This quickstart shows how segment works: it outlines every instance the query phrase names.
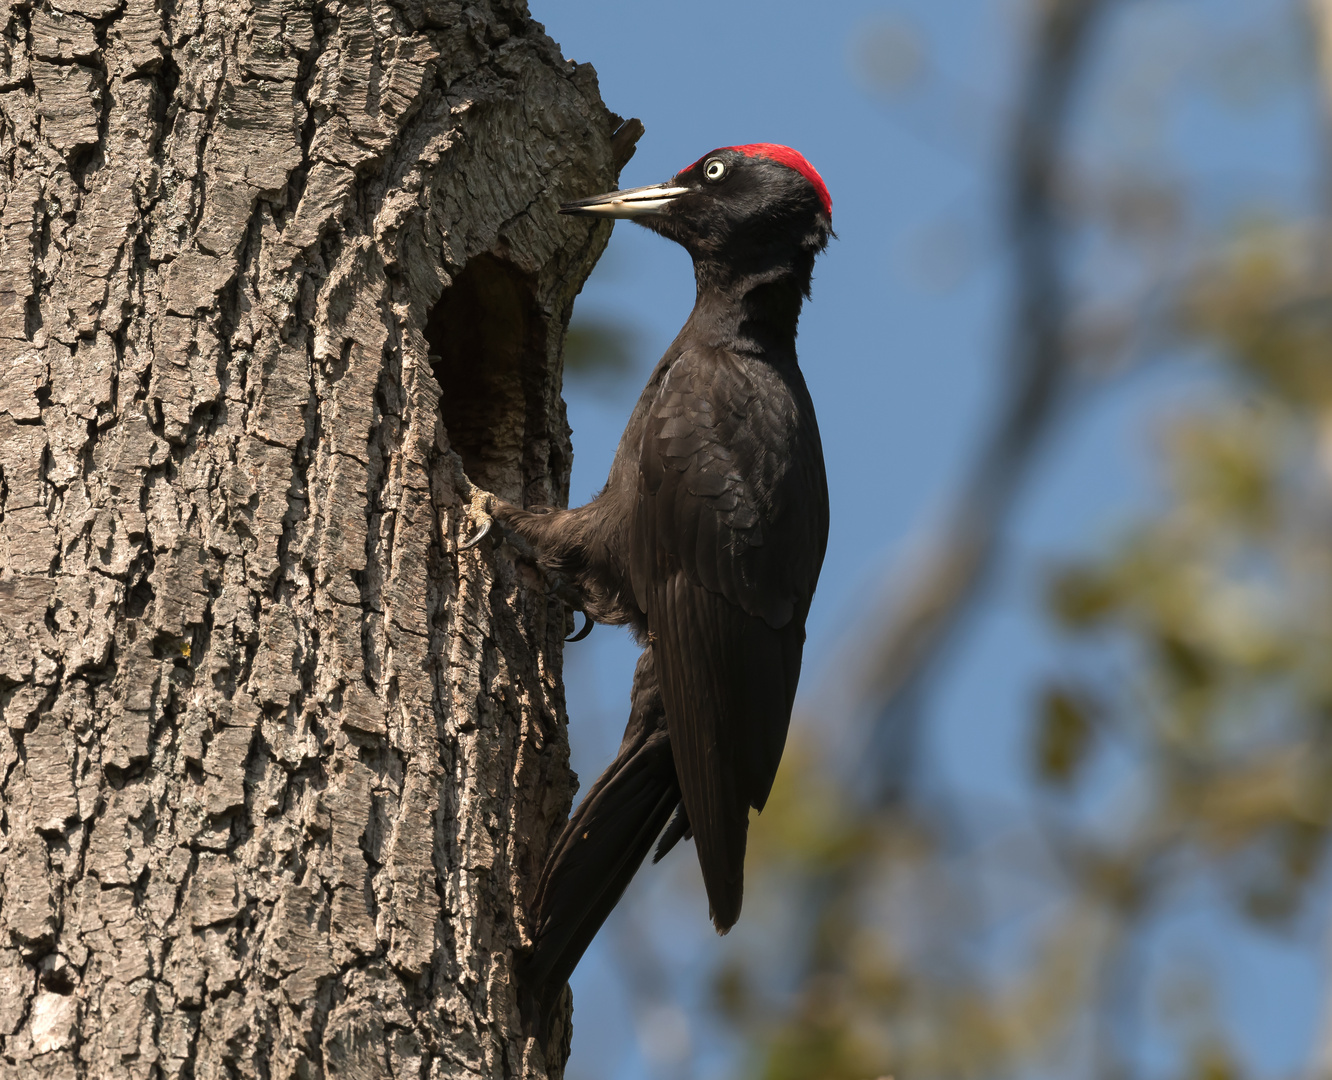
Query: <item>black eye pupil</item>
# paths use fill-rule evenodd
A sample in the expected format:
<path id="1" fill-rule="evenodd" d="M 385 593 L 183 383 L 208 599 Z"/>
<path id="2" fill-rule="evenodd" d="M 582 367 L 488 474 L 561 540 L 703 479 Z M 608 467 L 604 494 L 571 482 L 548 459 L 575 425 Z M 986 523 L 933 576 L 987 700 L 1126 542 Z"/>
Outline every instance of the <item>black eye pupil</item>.
<path id="1" fill-rule="evenodd" d="M 708 163 L 705 170 L 705 175 L 711 179 L 718 179 L 723 173 L 725 168 L 722 162 L 714 160 Z"/>

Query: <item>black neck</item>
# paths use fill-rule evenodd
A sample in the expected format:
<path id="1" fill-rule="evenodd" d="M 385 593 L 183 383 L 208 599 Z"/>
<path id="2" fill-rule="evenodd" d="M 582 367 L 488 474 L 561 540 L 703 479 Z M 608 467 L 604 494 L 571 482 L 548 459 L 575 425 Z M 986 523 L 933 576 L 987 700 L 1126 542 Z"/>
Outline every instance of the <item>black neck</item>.
<path id="1" fill-rule="evenodd" d="M 794 358 L 794 344 L 803 298 L 808 295 L 813 263 L 812 255 L 800 265 L 781 263 L 743 269 L 701 258 L 695 259 L 696 301 L 687 326 L 695 334 L 708 338 L 711 345 L 756 353 L 788 352 Z"/>

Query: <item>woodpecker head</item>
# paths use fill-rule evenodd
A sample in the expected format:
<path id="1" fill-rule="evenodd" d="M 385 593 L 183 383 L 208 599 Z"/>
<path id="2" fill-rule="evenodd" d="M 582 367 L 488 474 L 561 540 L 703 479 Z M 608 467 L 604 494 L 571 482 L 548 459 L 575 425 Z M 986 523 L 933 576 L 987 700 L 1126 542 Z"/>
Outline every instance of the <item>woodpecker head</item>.
<path id="1" fill-rule="evenodd" d="M 561 205 L 561 213 L 614 218 L 628 218 L 682 244 L 698 262 L 721 263 L 742 272 L 784 265 L 806 270 L 806 281 L 815 255 L 825 247 L 831 234 L 831 198 L 819 174 L 800 153 L 782 145 L 761 143 L 720 148 L 709 153 L 662 184 L 611 192 Z"/>

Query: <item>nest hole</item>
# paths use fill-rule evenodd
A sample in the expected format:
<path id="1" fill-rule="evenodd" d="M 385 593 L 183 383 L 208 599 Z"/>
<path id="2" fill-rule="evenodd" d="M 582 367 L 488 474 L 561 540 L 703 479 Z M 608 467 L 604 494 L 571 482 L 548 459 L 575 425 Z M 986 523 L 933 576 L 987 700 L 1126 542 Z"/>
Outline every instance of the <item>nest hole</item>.
<path id="1" fill-rule="evenodd" d="M 545 321 L 537 305 L 534 279 L 490 254 L 470 260 L 428 315 L 425 336 L 435 376 L 441 388 L 441 415 L 450 445 L 461 457 L 469 477 L 487 489 L 517 499 L 525 483 L 524 454 L 532 405 L 538 406 L 547 366 Z"/>

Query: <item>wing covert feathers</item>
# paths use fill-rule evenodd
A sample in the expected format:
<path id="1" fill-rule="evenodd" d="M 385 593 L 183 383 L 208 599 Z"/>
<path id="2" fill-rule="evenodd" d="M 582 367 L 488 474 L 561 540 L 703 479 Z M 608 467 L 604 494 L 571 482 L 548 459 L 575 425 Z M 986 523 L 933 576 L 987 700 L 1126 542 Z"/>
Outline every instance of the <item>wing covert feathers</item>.
<path id="1" fill-rule="evenodd" d="M 631 573 L 635 598 L 646 616 L 686 818 L 692 829 L 716 928 L 724 933 L 740 915 L 749 808 L 764 806 L 783 750 L 800 667 L 805 618 L 823 556 L 827 532 L 827 494 L 817 430 L 805 385 L 793 364 L 790 372 L 715 350 L 682 354 L 673 362 L 648 413 L 640 452 L 639 501 L 631 535 Z"/>
<path id="2" fill-rule="evenodd" d="M 761 809 L 767 800 L 785 742 L 800 661 L 801 629 L 794 625 L 775 631 L 759 618 L 745 613 L 717 594 L 676 574 L 658 589 L 649 620 L 675 766 L 688 823 L 692 829 L 716 927 L 724 933 L 739 917 L 743 888 L 743 867 L 750 807 Z"/>

